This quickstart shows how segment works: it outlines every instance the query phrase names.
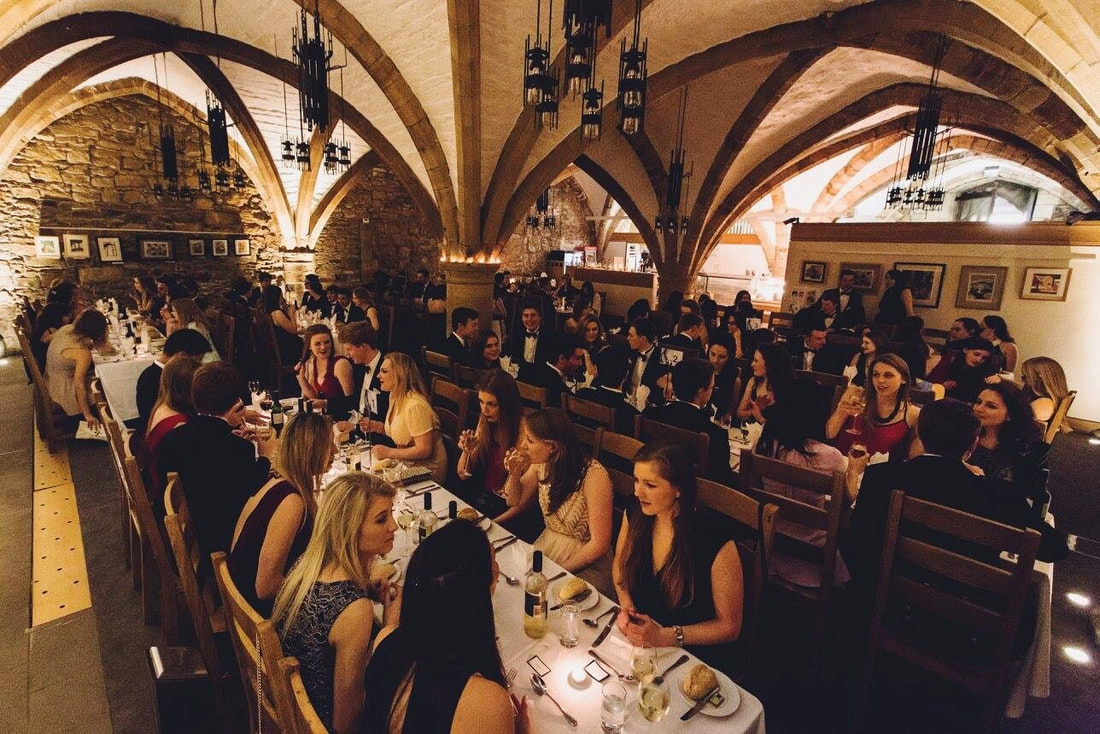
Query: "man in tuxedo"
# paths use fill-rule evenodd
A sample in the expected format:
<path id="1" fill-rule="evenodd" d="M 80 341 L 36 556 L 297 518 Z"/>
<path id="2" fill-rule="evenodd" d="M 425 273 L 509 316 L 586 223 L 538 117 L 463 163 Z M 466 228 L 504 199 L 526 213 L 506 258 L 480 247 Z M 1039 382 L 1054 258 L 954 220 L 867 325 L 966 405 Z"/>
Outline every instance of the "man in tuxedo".
<path id="1" fill-rule="evenodd" d="M 334 310 L 334 314 L 339 322 L 344 323 L 349 323 L 353 321 L 362 321 L 365 317 L 361 309 L 355 309 L 352 303 L 352 292 L 350 288 L 340 287 L 336 290 L 337 306 Z M 352 318 L 357 315 L 359 318 Z"/>
<path id="2" fill-rule="evenodd" d="M 178 354 L 183 353 L 199 361 L 210 351 L 211 345 L 201 333 L 192 329 L 181 329 L 174 332 L 165 341 L 163 353 L 139 375 L 136 386 L 136 402 L 139 416 L 133 429 L 140 435 L 144 435 L 150 417 L 158 397 L 162 372 L 169 359 Z"/>
<path id="3" fill-rule="evenodd" d="M 633 435 L 634 427 L 634 419 L 639 413 L 625 399 L 623 384 L 628 372 L 629 356 L 625 350 L 620 347 L 612 345 L 601 350 L 595 357 L 597 375 L 591 387 L 579 390 L 576 394 L 578 398 L 615 409 L 614 431 L 626 435 Z"/>
<path id="4" fill-rule="evenodd" d="M 347 421 L 352 410 L 357 410 L 364 420 L 371 423 L 365 427 L 361 424 L 359 429 L 370 435 L 370 439 L 374 444 L 392 445 L 392 441 L 384 435 L 384 422 L 389 406 L 389 394 L 380 390 L 379 371 L 384 356 L 379 347 L 378 335 L 369 322 L 360 321 L 347 324 L 340 331 L 340 338 L 346 354 L 354 364 L 354 387 L 350 396 L 337 401 L 329 401 L 329 412 L 336 421 Z"/>
<path id="5" fill-rule="evenodd" d="M 458 307 L 451 312 L 452 331 L 445 341 L 444 351 L 455 363 L 469 367 L 471 359 L 471 342 L 479 330 L 479 315 L 477 311 L 468 307 Z"/>
<path id="6" fill-rule="evenodd" d="M 198 414 L 165 435 L 157 449 L 155 461 L 162 480 L 170 472 L 178 472 L 191 514 L 200 551 L 200 576 L 205 577 L 210 573 L 210 553 L 229 550 L 237 520 L 245 503 L 268 479 L 271 466 L 268 457 L 274 453 L 277 443 L 273 438 L 256 445 L 236 434 L 245 421 L 245 406 L 240 396 L 245 388 L 240 373 L 232 364 L 220 361 L 204 365 L 195 372 L 192 384 L 192 400 Z"/>
<path id="7" fill-rule="evenodd" d="M 576 374 L 582 370 L 584 365 L 584 348 L 575 336 L 562 335 L 550 340 L 547 352 L 551 356 L 541 364 L 521 366 L 518 377 L 519 381 L 538 387 L 547 388 L 547 407 L 561 408 L 561 395 L 570 391 L 568 384 Z"/>
<path id="8" fill-rule="evenodd" d="M 654 323 L 647 317 L 640 317 L 631 324 L 627 333 L 627 341 L 632 353 L 623 390 L 628 399 L 636 403 L 635 397 L 639 387 L 644 385 L 650 390 L 646 400 L 647 405 L 664 405 L 664 391 L 668 370 L 661 362 L 656 347 L 656 329 Z"/>
<path id="9" fill-rule="evenodd" d="M 681 349 L 695 350 L 697 356 L 704 354 L 703 338 L 706 334 L 706 325 L 702 317 L 690 312 L 681 316 L 677 325 L 677 334 L 661 341 L 661 347 L 675 347 Z"/>
<path id="10" fill-rule="evenodd" d="M 850 270 L 843 270 L 840 275 L 839 288 L 828 289 L 822 294 L 822 298 L 829 296 L 839 305 L 839 314 L 843 315 L 845 322 L 854 325 L 866 322 L 866 317 L 861 294 L 853 289 L 856 274 Z"/>
<path id="11" fill-rule="evenodd" d="M 643 414 L 645 418 L 686 430 L 705 433 L 709 436 L 708 465 L 700 468 L 702 474 L 710 479 L 732 486 L 733 476 L 730 464 L 730 451 L 727 431 L 711 421 L 708 405 L 715 383 L 714 367 L 707 359 L 689 358 L 683 360 L 673 367 L 671 377 L 675 400 L 660 407 L 649 407 Z"/>
<path id="12" fill-rule="evenodd" d="M 544 327 L 541 305 L 538 300 L 525 298 L 520 305 L 522 329 L 518 329 L 509 341 L 506 353 L 519 367 L 541 364 L 550 358 L 547 354 L 550 336 Z"/>
<path id="13" fill-rule="evenodd" d="M 816 358 L 826 345 L 826 331 L 822 328 L 822 324 L 818 321 L 804 337 L 788 339 L 784 345 L 791 357 L 792 369 L 814 371 Z"/>

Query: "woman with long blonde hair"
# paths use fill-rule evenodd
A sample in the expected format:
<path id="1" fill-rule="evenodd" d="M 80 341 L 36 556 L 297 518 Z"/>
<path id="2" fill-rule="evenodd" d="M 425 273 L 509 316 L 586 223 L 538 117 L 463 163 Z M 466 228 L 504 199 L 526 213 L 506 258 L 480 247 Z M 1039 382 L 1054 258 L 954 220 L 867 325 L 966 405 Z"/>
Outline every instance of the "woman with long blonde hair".
<path id="1" fill-rule="evenodd" d="M 210 346 L 210 351 L 203 356 L 203 362 L 220 361 L 221 358 L 212 339 L 208 322 L 205 314 L 191 298 L 177 298 L 172 300 L 169 307 L 171 316 L 166 324 L 166 331 L 169 335 L 179 329 L 188 328 L 197 331 L 205 337 Z"/>
<path id="2" fill-rule="evenodd" d="M 393 440 L 395 447 L 374 446 L 373 458 L 377 460 L 389 459 L 426 466 L 431 470 L 433 479 L 437 482 L 445 481 L 447 468 L 447 455 L 440 431 L 440 421 L 431 406 L 418 369 L 410 356 L 399 352 L 391 352 L 384 357 L 379 369 L 380 389 L 389 393 L 389 409 L 384 422 L 384 433 Z"/>
<path id="3" fill-rule="evenodd" d="M 394 488 L 378 477 L 361 472 L 350 472 L 330 482 L 318 512 L 313 533 L 303 555 L 287 575 L 277 595 L 272 616 L 282 638 L 284 652 L 299 659 L 303 681 L 310 700 L 328 730 L 339 732 L 357 731 L 365 699 L 364 676 L 376 630 L 372 600 L 383 604 L 383 626 L 394 625 L 400 617 L 401 587 L 386 580 L 371 581 L 371 567 L 379 557 L 391 551 L 397 528 L 393 515 Z"/>
<path id="4" fill-rule="evenodd" d="M 319 478 L 331 467 L 335 451 L 331 423 L 328 418 L 316 413 L 300 413 L 290 420 L 279 444 L 274 463 L 275 474 L 245 504 L 237 522 L 228 562 L 229 571 L 239 589 L 255 610 L 266 616 L 271 613 L 272 603 L 287 571 L 302 554 L 311 536 L 317 506 L 315 496 Z"/>
<path id="5" fill-rule="evenodd" d="M 1021 367 L 1021 385 L 1030 401 L 1036 420 L 1045 424 L 1051 420 L 1061 400 L 1070 393 L 1063 368 L 1057 361 L 1048 357 L 1035 357 L 1024 361 Z"/>

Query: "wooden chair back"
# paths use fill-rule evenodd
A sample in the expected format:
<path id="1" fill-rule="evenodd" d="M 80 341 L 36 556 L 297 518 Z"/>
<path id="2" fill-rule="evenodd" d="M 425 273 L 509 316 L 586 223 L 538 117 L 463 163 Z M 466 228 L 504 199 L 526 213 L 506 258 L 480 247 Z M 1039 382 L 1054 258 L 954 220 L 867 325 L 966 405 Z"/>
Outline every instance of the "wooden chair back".
<path id="1" fill-rule="evenodd" d="M 212 326 L 212 337 L 218 342 L 217 348 L 222 359 L 229 363 L 233 364 L 236 356 L 236 319 L 230 314 L 222 313 Z"/>
<path id="2" fill-rule="evenodd" d="M 861 346 L 862 337 L 853 335 L 833 332 L 829 332 L 826 337 L 826 343 L 857 349 Z"/>
<path id="3" fill-rule="evenodd" d="M 877 657 L 883 650 L 926 670 L 982 698 L 978 730 L 991 732 L 997 725 L 1010 681 L 1012 648 L 1030 584 L 1040 536 L 1036 529 L 1019 529 L 978 516 L 911 497 L 896 489 L 891 496 L 870 631 L 870 640 L 857 699 L 857 720 L 865 712 Z M 929 644 L 912 635 L 913 619 L 924 616 L 936 630 L 952 630 L 954 638 L 987 643 L 981 649 L 975 644 L 962 661 L 956 650 L 934 643 Z M 904 609 L 907 624 L 886 613 L 891 609 Z M 998 556 L 1004 552 L 1016 555 L 1016 562 L 998 560 Z M 957 550 L 961 545 L 969 549 L 965 555 Z"/>
<path id="4" fill-rule="evenodd" d="M 190 614 L 198 647 L 213 678 L 221 678 L 224 668 L 220 659 L 214 635 L 226 630 L 224 611 L 216 606 L 211 585 L 200 582 L 198 574 L 201 560 L 201 554 L 181 481 L 176 473 L 170 473 L 164 496 L 166 512 L 165 525 L 177 566 L 186 604 Z"/>
<path id="5" fill-rule="evenodd" d="M 836 375 L 814 371 L 800 370 L 793 370 L 795 377 L 808 379 L 813 381 L 828 391 L 831 397 L 830 408 L 830 413 L 835 410 L 848 386 L 849 382 L 848 378 L 842 375 Z"/>
<path id="6" fill-rule="evenodd" d="M 781 328 L 793 328 L 795 314 L 786 312 L 771 312 L 767 327 L 775 330 Z"/>
<path id="7" fill-rule="evenodd" d="M 610 431 L 614 430 L 615 424 L 615 412 L 613 408 L 579 398 L 571 394 L 563 393 L 562 398 L 562 408 L 571 418 L 578 437 L 594 456 L 597 449 L 596 440 L 597 430 L 602 427 Z"/>
<path id="8" fill-rule="evenodd" d="M 180 638 L 182 588 L 180 578 L 174 566 L 174 558 L 156 517 L 136 459 L 131 455 L 127 455 L 124 466 L 125 478 L 124 485 L 131 510 L 140 536 L 142 552 L 141 562 L 143 601 L 156 590 L 159 622 L 166 644 L 179 644 Z"/>
<path id="9" fill-rule="evenodd" d="M 454 364 L 454 373 L 455 381 L 459 387 L 466 389 L 476 389 L 478 384 L 483 380 L 487 370 L 480 370 L 467 366 L 459 364 Z"/>
<path id="10" fill-rule="evenodd" d="M 431 404 L 440 419 L 442 431 L 456 441 L 460 433 L 468 427 L 468 419 L 470 403 L 477 398 L 474 391 L 461 388 L 452 382 L 441 377 L 437 377 L 432 384 L 431 393 Z"/>
<path id="11" fill-rule="evenodd" d="M 281 646 L 273 624 L 261 616 L 247 601 L 236 586 L 230 574 L 225 552 L 216 552 L 211 557 L 215 578 L 227 619 L 227 625 L 248 705 L 250 732 L 279 731 L 282 723 L 274 690 L 279 675 L 277 664 L 282 658 Z M 278 648 L 278 657 L 270 658 L 263 654 L 265 649 Z M 269 638 L 265 646 L 260 646 L 260 639 L 265 636 Z"/>
<path id="12" fill-rule="evenodd" d="M 310 701 L 301 676 L 297 659 L 293 657 L 284 657 L 278 664 L 278 668 L 292 696 L 293 728 L 284 728 L 285 732 L 296 734 L 327 734 L 327 730 Z"/>
<path id="13" fill-rule="evenodd" d="M 60 424 L 65 417 L 60 407 L 56 406 L 49 394 L 45 379 L 34 356 L 30 343 L 29 331 L 17 325 L 15 329 L 23 356 L 26 370 L 30 376 L 34 387 L 33 393 L 36 422 L 40 437 L 47 446 L 50 453 L 55 453 L 63 448 L 63 439 L 66 432 Z"/>
<path id="14" fill-rule="evenodd" d="M 392 350 L 394 326 L 396 319 L 396 308 L 392 305 L 376 305 L 379 319 L 379 326 L 378 335 L 382 352 L 387 353 Z"/>
<path id="15" fill-rule="evenodd" d="M 448 355 L 430 350 L 426 347 L 421 347 L 421 351 L 422 363 L 424 367 L 424 377 L 430 391 L 432 382 L 438 377 L 450 381 L 454 380 L 452 360 Z"/>
<path id="16" fill-rule="evenodd" d="M 520 396 L 524 415 L 526 415 L 537 410 L 547 407 L 547 390 L 543 387 L 539 387 L 522 382 L 516 380 L 516 385 Z"/>
<path id="17" fill-rule="evenodd" d="M 927 343 L 935 350 L 940 352 L 950 337 L 949 332 L 945 330 L 932 328 L 924 328 L 921 333 Z"/>
<path id="18" fill-rule="evenodd" d="M 291 382 L 296 380 L 294 373 L 294 365 L 284 365 L 276 337 L 274 325 L 270 315 L 259 309 L 252 309 L 251 314 L 253 337 L 259 363 L 268 367 L 267 384 L 273 387 L 277 387 L 284 395 L 290 392 L 288 388 Z"/>
<path id="19" fill-rule="evenodd" d="M 701 476 L 709 476 L 709 435 L 702 432 L 695 432 L 639 416 L 635 417 L 635 437 L 644 443 L 656 440 L 660 440 L 681 445 L 693 456 L 697 467 L 697 473 Z"/>
<path id="20" fill-rule="evenodd" d="M 1045 430 L 1043 439 L 1045 443 L 1050 444 L 1059 433 L 1071 407 L 1076 397 L 1077 391 L 1070 391 L 1067 395 L 1060 400 L 1052 417 L 1048 425 Z"/>
<path id="21" fill-rule="evenodd" d="M 735 680 L 743 681 L 752 673 L 767 571 L 767 561 L 771 554 L 774 536 L 774 525 L 777 509 L 774 504 L 763 504 L 744 494 L 719 483 L 699 478 L 697 503 L 722 517 L 731 527 L 741 560 L 744 585 L 743 617 L 738 659 L 734 673 Z"/>
<path id="22" fill-rule="evenodd" d="M 610 475 L 616 503 L 620 505 L 634 495 L 634 482 L 632 470 L 635 455 L 643 446 L 642 442 L 632 437 L 619 434 L 605 428 L 599 428 L 596 432 L 596 449 L 593 455 L 604 467 Z"/>
<path id="23" fill-rule="evenodd" d="M 99 378 L 94 378 L 90 385 L 90 399 L 97 409 L 106 435 L 118 481 L 120 528 L 126 565 L 131 568 L 134 582 L 140 586 L 143 581 L 141 564 L 143 548 L 141 533 L 130 501 L 126 484 L 125 467 L 125 459 L 127 455 L 127 443 L 119 423 L 115 420 L 107 403 Z M 151 621 L 156 609 L 147 590 L 141 585 L 143 596 L 143 608 L 146 623 Z"/>

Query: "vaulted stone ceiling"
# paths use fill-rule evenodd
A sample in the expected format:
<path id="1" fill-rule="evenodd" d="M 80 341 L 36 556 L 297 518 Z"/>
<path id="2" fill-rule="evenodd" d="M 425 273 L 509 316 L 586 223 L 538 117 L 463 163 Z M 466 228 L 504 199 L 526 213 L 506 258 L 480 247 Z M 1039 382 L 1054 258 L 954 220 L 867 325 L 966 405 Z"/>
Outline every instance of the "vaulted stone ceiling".
<path id="1" fill-rule="evenodd" d="M 733 4 L 722 0 L 643 0 L 642 32 L 649 40 L 649 107 L 644 134 L 627 139 L 616 131 L 615 78 L 620 40 L 632 30 L 633 0 L 614 0 L 611 38 L 599 38 L 598 75 L 607 81 L 603 139 L 583 142 L 579 133 L 579 101 L 564 98 L 559 129 L 537 131 L 521 100 L 523 44 L 535 26 L 535 0 L 316 0 L 337 41 L 337 61 L 349 60 L 342 77 L 348 135 L 359 163 L 341 178 L 278 170 L 283 84 L 296 81 L 289 57 L 290 34 L 303 4 L 312 11 L 315 0 L 219 0 L 215 37 L 211 0 L 0 0 L 0 170 L 46 119 L 109 86 L 150 82 L 151 54 L 168 53 L 168 80 L 159 80 L 180 102 L 201 110 L 206 86 L 225 100 L 247 170 L 272 205 L 288 248 L 309 247 L 349 184 L 378 162 L 393 169 L 454 258 L 487 257 L 502 250 L 538 194 L 572 163 L 611 193 L 635 223 L 667 279 L 680 282 L 701 265 L 723 231 L 778 184 L 834 155 L 873 157 L 910 120 L 928 76 L 939 33 L 949 37 L 941 82 L 966 134 L 1003 143 L 1014 155 L 1094 208 L 1100 187 L 1100 4 L 1093 0 L 746 0 Z M 685 144 L 695 168 L 685 205 L 692 223 L 677 239 L 660 237 L 651 226 L 661 196 L 680 92 L 689 87 Z M 559 16 L 551 49 L 559 61 L 562 38 Z"/>

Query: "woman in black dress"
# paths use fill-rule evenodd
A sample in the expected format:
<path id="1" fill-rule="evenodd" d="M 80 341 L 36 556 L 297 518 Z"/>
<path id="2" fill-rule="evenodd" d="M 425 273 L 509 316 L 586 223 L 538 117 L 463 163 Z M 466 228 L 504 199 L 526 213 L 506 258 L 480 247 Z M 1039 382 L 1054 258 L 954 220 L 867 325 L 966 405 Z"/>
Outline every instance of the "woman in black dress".
<path id="1" fill-rule="evenodd" d="M 437 732 L 501 734 L 527 730 L 525 703 L 516 701 L 519 716 L 515 715 L 497 643 L 492 598 L 499 572 L 486 534 L 469 522 L 456 519 L 423 540 L 409 561 L 399 625 L 382 629 L 365 676 L 366 701 L 360 731 L 365 733 L 390 732 Z"/>
<path id="2" fill-rule="evenodd" d="M 908 277 L 906 273 L 892 268 L 886 273 L 885 280 L 886 289 L 879 302 L 879 310 L 874 319 L 874 323 L 890 325 L 899 325 L 905 317 L 914 315 L 912 290 L 908 287 Z"/>
<path id="3" fill-rule="evenodd" d="M 740 636 L 743 612 L 744 588 L 741 563 L 734 543 L 716 527 L 709 527 L 695 509 L 697 489 L 694 463 L 684 447 L 656 442 L 645 445 L 635 456 L 635 499 L 628 504 L 619 536 L 613 567 L 614 584 L 621 610 L 616 624 L 632 644 L 650 647 L 683 646 L 716 667 L 728 667 L 729 647 Z"/>
<path id="4" fill-rule="evenodd" d="M 987 385 L 979 394 L 973 410 L 982 425 L 979 440 L 967 462 L 982 469 L 986 477 L 1003 482 L 1001 486 L 1009 490 L 1011 494 L 1036 499 L 1045 488 L 1045 478 L 1042 471 L 1047 465 L 1048 445 L 1042 442 L 1040 430 L 1026 393 L 1012 382 L 1003 381 Z"/>

